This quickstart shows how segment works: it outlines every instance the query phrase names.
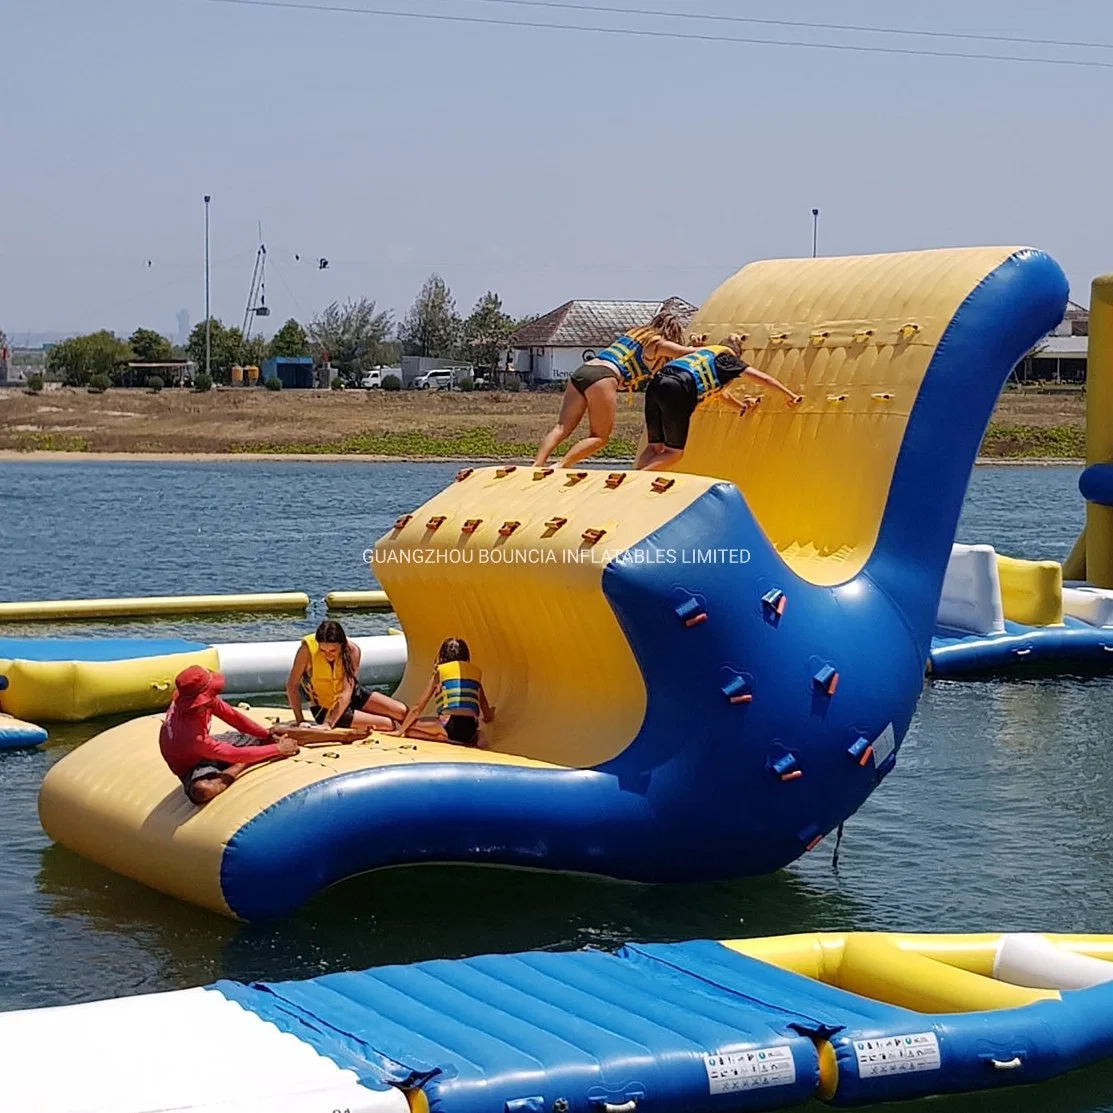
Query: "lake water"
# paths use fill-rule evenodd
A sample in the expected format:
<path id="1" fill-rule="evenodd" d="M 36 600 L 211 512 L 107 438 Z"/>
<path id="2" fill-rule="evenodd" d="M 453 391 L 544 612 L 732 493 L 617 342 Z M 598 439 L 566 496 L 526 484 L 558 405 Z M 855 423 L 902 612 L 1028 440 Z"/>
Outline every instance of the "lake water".
<path id="1" fill-rule="evenodd" d="M 1105 753 L 1113 715 L 1113 679 L 928 684 L 895 773 L 847 825 L 838 873 L 832 872 L 830 841 L 778 876 L 735 883 L 662 888 L 490 869 L 424 867 L 383 872 L 335 886 L 278 926 L 243 926 L 161 896 L 50 846 L 36 819 L 36 795 L 46 768 L 105 724 L 60 726 L 42 752 L 0 754 L 0 1009 L 49 1005 L 237 979 L 304 977 L 347 968 L 486 952 L 837 929 L 1113 931 L 1113 771 Z M 317 603 L 311 618 L 242 618 L 227 622 L 168 621 L 52 628 L 49 633 L 174 635 L 219 640 L 295 638 L 320 617 L 324 592 L 370 586 L 362 553 L 394 520 L 446 484 L 457 465 L 266 463 L 197 464 L 119 463 L 0 464 L 0 599 L 305 589 Z M 1075 468 L 979 468 L 972 479 L 959 539 L 989 542 L 1013 556 L 1063 558 L 1083 519 Z M 1039 1088 L 932 1103 L 932 1109 L 1113 1113 L 1113 1066 L 1103 1066 Z M 384 631 L 386 615 L 345 620 L 357 634 Z M 37 626 L 3 628 L 0 633 L 47 631 Z"/>

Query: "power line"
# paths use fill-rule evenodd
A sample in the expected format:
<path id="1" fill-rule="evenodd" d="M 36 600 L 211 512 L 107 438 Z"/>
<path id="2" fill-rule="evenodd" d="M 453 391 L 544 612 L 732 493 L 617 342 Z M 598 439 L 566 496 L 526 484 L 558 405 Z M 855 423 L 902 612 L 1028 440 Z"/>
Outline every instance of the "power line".
<path id="1" fill-rule="evenodd" d="M 460 24 L 552 30 L 677 41 L 690 41 L 739 45 L 770 46 L 870 54 L 1037 64 L 1108 70 L 1113 68 L 1113 63 L 1093 60 L 935 50 L 905 47 L 816 42 L 781 39 L 770 39 L 636 28 L 620 28 L 564 23 L 552 23 L 439 13 L 423 13 L 380 8 L 356 7 L 333 3 L 313 3 L 308 0 L 195 0 L 205 3 L 233 6 L 333 13 Z"/>
<path id="2" fill-rule="evenodd" d="M 844 24 L 654 9 L 628 8 L 591 4 L 566 3 L 561 0 L 470 0 L 470 2 L 497 4 L 521 8 L 542 8 L 601 14 L 630 15 L 693 21 L 863 33 L 883 35 L 987 42 L 1009 44 L 1108 50 L 1113 49 L 1113 43 L 1065 40 L 929 30 L 917 30 L 867 25 Z"/>

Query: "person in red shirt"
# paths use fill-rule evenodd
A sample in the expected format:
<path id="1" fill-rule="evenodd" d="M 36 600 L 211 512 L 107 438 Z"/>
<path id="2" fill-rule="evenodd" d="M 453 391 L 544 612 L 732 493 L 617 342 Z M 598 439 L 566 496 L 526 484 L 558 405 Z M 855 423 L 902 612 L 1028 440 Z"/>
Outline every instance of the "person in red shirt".
<path id="1" fill-rule="evenodd" d="M 276 758 L 292 756 L 298 752 L 298 744 L 292 739 L 278 737 L 280 730 L 262 726 L 220 698 L 225 681 L 222 675 L 196 665 L 183 670 L 175 679 L 175 692 L 161 728 L 159 741 L 161 753 L 168 766 L 180 779 L 187 797 L 196 805 L 205 804 L 227 789 L 250 765 Z M 211 720 L 214 715 L 238 731 L 269 744 L 259 745 L 219 742 L 210 735 Z"/>

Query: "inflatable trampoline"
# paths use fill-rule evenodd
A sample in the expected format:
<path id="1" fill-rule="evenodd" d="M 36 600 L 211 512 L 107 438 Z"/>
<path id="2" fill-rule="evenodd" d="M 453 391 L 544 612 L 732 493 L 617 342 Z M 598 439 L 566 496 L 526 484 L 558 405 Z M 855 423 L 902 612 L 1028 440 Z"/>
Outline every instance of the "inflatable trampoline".
<path id="1" fill-rule="evenodd" d="M 50 768 L 39 797 L 42 822 L 51 838 L 99 863 L 184 898 L 249 920 L 285 914 L 325 884 L 372 869 L 416 862 L 477 862 L 583 872 L 648 882 L 724 879 L 773 872 L 804 854 L 860 807 L 894 765 L 919 696 L 945 572 L 970 468 L 1001 385 L 1016 362 L 1063 317 L 1066 277 L 1049 257 L 1029 249 L 993 248 L 751 264 L 709 297 L 691 327 L 714 338 L 743 333 L 746 359 L 805 395 L 800 407 L 757 406 L 742 418 L 725 406 L 697 411 L 681 469 L 667 473 L 504 467 L 464 469 L 449 487 L 398 521 L 374 547 L 373 567 L 406 632 L 407 666 L 397 696 L 408 703 L 423 688 L 443 638 L 465 637 L 496 711 L 487 751 L 374 737 L 365 744 L 318 750 L 253 771 L 198 812 L 156 754 L 157 718 L 121 726 L 88 742 Z"/>
<path id="2" fill-rule="evenodd" d="M 228 691 L 237 695 L 283 691 L 298 645 L 296 641 L 249 643 L 204 644 L 180 640 L 109 638 L 45 639 L 0 637 L 0 680 L 7 681 L 0 705 L 11 714 L 45 722 L 82 721 L 106 715 L 162 709 L 169 705 L 174 677 L 188 666 L 197 664 L 224 672 Z M 398 683 L 405 663 L 405 640 L 386 635 L 353 639 L 361 648 L 361 682 L 376 685 Z"/>
<path id="3" fill-rule="evenodd" d="M 1040 1082 L 1113 1055 L 1113 938 L 1080 936 L 819 934 L 721 942 L 628 945 L 619 951 L 543 952 L 417 963 L 280 983 L 217 983 L 207 988 L 0 1015 L 0 1036 L 10 1061 L 0 1080 L 0 1106 L 25 1113 L 143 1113 L 171 1109 L 200 1113 L 227 1108 L 306 1113 L 343 1109 L 351 1113 L 638 1113 L 702 1113 L 795 1107 L 813 1098 L 841 1108 Z M 214 1057 L 203 1071 L 182 1070 L 180 1043 L 212 1031 L 237 1054 Z M 43 1075 L 40 1049 L 53 1043 L 66 1048 L 67 1070 Z"/>

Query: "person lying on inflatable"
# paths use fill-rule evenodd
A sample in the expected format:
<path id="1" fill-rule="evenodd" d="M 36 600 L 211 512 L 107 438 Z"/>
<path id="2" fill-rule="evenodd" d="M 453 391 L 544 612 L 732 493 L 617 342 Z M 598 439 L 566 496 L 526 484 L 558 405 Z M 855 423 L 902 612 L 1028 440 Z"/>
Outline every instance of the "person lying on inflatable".
<path id="1" fill-rule="evenodd" d="M 450 638 L 442 642 L 429 683 L 409 710 L 394 735 L 448 742 L 484 749 L 488 746 L 479 722 L 493 722 L 495 710 L 488 702 L 482 682 L 482 670 L 470 662 L 470 650 L 464 639 Z M 419 718 L 421 712 L 435 694 L 438 717 Z"/>
<path id="2" fill-rule="evenodd" d="M 733 334 L 721 344 L 704 346 L 683 357 L 669 361 L 650 382 L 646 390 L 645 417 L 648 444 L 634 465 L 638 470 L 663 470 L 676 465 L 684 455 L 692 413 L 713 397 L 718 397 L 742 415 L 750 408 L 746 403 L 736 401 L 724 392 L 724 387 L 743 374 L 774 388 L 787 396 L 789 406 L 798 405 L 802 398 L 772 376 L 752 368 L 741 360 L 741 338 Z"/>
<path id="3" fill-rule="evenodd" d="M 226 682 L 222 675 L 195 664 L 181 672 L 175 679 L 175 691 L 160 731 L 159 743 L 162 756 L 171 770 L 181 781 L 186 796 L 196 805 L 203 805 L 227 789 L 249 766 L 261 762 L 295 755 L 300 747 L 295 740 L 279 737 L 282 728 L 266 728 L 218 697 Z M 253 745 L 246 739 L 241 742 L 219 742 L 209 734 L 213 715 L 238 731 L 267 745 Z"/>

